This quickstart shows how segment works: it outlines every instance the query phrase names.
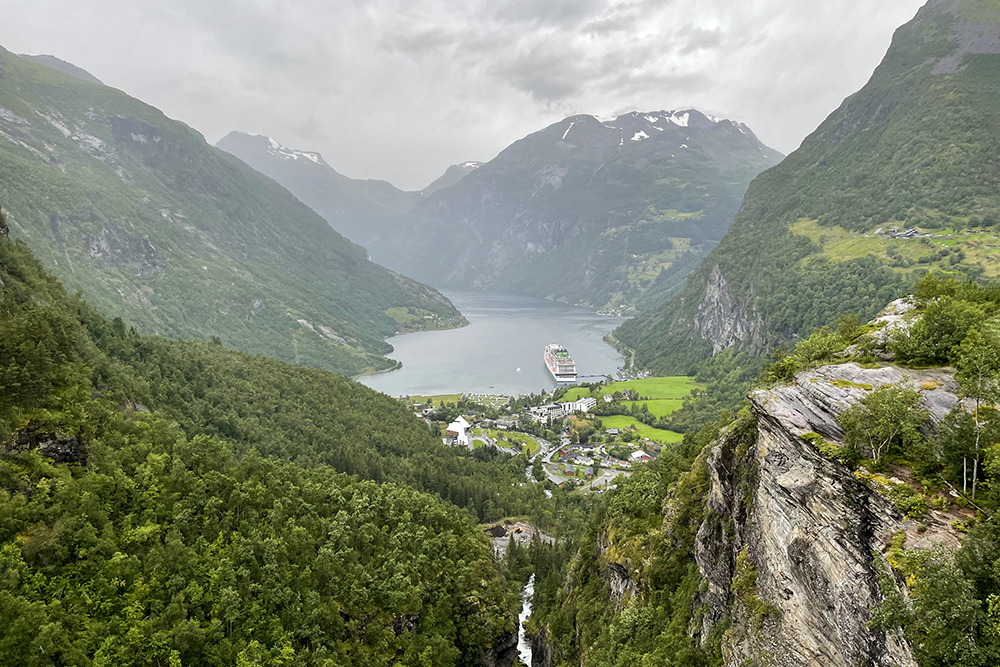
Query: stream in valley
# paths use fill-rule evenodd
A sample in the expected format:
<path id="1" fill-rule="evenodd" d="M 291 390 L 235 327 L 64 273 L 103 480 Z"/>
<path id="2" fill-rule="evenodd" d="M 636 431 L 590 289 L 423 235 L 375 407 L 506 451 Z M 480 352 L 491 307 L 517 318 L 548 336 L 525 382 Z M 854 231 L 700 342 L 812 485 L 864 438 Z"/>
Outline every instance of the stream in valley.
<path id="1" fill-rule="evenodd" d="M 518 643 L 517 648 L 520 661 L 530 667 L 532 659 L 532 650 L 526 638 L 523 625 L 531 615 L 531 602 L 534 590 L 534 574 L 532 574 L 529 579 L 522 592 L 522 609 L 518 617 Z"/>

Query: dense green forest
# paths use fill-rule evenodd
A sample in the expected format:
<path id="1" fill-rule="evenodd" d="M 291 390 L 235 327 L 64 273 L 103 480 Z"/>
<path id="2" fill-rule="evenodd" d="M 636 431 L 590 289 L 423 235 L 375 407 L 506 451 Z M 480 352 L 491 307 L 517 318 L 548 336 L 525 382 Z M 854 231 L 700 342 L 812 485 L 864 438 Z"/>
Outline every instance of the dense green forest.
<path id="1" fill-rule="evenodd" d="M 117 320 L 108 322 L 44 271 L 24 244 L 0 237 L 0 624 L 0 662 L 6 665 L 367 665 L 371 664 L 478 665 L 494 644 L 514 631 L 514 596 L 475 521 L 534 506 L 551 520 L 553 510 L 537 485 L 519 487 L 527 462 L 510 457 L 477 457 L 442 446 L 403 405 L 354 382 L 325 372 L 227 350 L 216 343 L 174 341 L 139 335 Z"/>
<path id="2" fill-rule="evenodd" d="M 138 334 L 118 320 L 108 321 L 78 298 L 70 296 L 34 261 L 25 245 L 6 241 L 1 249 L 8 300 L 23 289 L 23 303 L 4 317 L 4 359 L 25 359 L 7 386 L 26 403 L 49 400 L 54 387 L 70 380 L 52 379 L 72 371 L 74 387 L 89 387 L 105 402 L 137 411 L 151 410 L 180 424 L 189 435 L 206 435 L 231 441 L 240 453 L 255 449 L 264 456 L 275 456 L 304 465 L 326 464 L 337 470 L 380 482 L 393 481 L 434 493 L 469 510 L 483 522 L 541 505 L 541 489 L 515 487 L 528 463 L 522 458 L 474 454 L 443 446 L 412 413 L 396 401 L 345 378 L 327 372 L 228 350 L 214 342 L 180 341 Z M 24 417 L 21 407 L 9 415 L 0 414 L 0 436 L 6 438 Z M 32 333 L 44 321 L 45 335 Z"/>

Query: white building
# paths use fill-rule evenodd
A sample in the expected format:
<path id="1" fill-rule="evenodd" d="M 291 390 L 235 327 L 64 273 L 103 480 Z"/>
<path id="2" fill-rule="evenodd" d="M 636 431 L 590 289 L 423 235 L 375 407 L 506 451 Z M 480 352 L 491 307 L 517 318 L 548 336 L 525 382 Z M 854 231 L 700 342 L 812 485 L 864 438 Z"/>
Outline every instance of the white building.
<path id="1" fill-rule="evenodd" d="M 558 404 L 566 415 L 582 412 L 587 412 L 596 405 L 596 399 L 592 397 L 583 397 L 574 402 L 566 402 Z"/>
<path id="2" fill-rule="evenodd" d="M 456 420 L 449 424 L 445 432 L 446 436 L 454 438 L 454 443 L 470 449 L 472 445 L 471 434 L 471 425 L 463 416 L 459 416 Z"/>

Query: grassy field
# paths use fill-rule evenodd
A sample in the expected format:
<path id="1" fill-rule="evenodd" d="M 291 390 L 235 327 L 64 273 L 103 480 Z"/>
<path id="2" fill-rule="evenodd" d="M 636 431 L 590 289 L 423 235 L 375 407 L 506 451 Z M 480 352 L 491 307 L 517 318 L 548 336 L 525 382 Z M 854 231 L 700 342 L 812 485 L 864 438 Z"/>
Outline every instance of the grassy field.
<path id="1" fill-rule="evenodd" d="M 409 396 L 409 404 L 421 403 L 426 405 L 428 400 L 432 400 L 434 406 L 439 406 L 443 403 L 456 403 L 460 401 L 463 395 L 464 394 L 443 394 L 445 395 L 422 396 Z"/>
<path id="2" fill-rule="evenodd" d="M 491 438 L 498 440 L 502 438 L 506 438 L 522 445 L 522 451 L 527 447 L 527 455 L 532 456 L 540 450 L 541 446 L 532 436 L 518 432 L 490 430 L 488 433 Z"/>
<path id="3" fill-rule="evenodd" d="M 563 400 L 570 401 L 583 397 L 592 396 L 598 398 L 603 395 L 625 390 L 637 392 L 642 399 L 635 401 L 639 406 L 646 404 L 650 412 L 657 417 L 663 417 L 680 408 L 691 390 L 701 386 L 690 377 L 682 376 L 671 376 L 617 382 L 601 387 L 593 395 L 586 387 L 577 387 L 570 389 Z M 626 428 L 634 425 L 639 435 L 661 443 L 676 442 L 682 440 L 682 435 L 674 432 L 658 429 L 648 426 L 629 416 L 601 417 L 605 428 Z M 632 401 L 626 401 L 625 405 L 630 405 Z"/>
<path id="4" fill-rule="evenodd" d="M 650 410 L 653 411 L 653 402 L 658 401 L 679 401 L 686 397 L 692 389 L 701 386 L 690 377 L 682 376 L 673 376 L 669 377 L 658 377 L 636 380 L 617 382 L 601 387 L 592 395 L 586 387 L 575 387 L 570 389 L 563 400 L 572 401 L 582 397 L 592 396 L 597 397 L 604 394 L 627 390 L 636 391 L 650 403 Z"/>
<path id="5" fill-rule="evenodd" d="M 538 452 L 541 448 L 540 443 L 531 436 L 523 433 L 508 431 L 491 430 L 477 428 L 473 429 L 473 436 L 484 437 L 488 437 L 494 440 L 499 440 L 503 438 L 513 441 L 522 445 L 522 451 L 531 456 Z M 473 448 L 478 448 L 484 445 L 481 441 L 475 441 Z"/>
<path id="6" fill-rule="evenodd" d="M 634 426 L 639 436 L 647 438 L 653 441 L 662 443 L 679 442 L 683 438 L 682 434 L 671 431 L 659 429 L 643 424 L 631 416 L 617 415 L 613 416 L 600 417 L 605 428 L 617 428 L 622 429 Z"/>
<path id="7" fill-rule="evenodd" d="M 823 254 L 838 262 L 856 259 L 870 255 L 889 260 L 890 249 L 898 256 L 915 262 L 911 267 L 898 267 L 897 271 L 907 272 L 919 268 L 948 270 L 951 266 L 949 257 L 941 258 L 936 255 L 944 248 L 960 250 L 966 254 L 965 263 L 980 263 L 985 267 L 987 275 L 1000 275 L 1000 237 L 992 230 L 977 228 L 973 230 L 956 231 L 952 229 L 918 230 L 933 235 L 927 238 L 896 239 L 849 231 L 839 226 L 826 227 L 813 220 L 803 219 L 792 225 L 791 230 L 795 234 L 807 237 L 822 248 Z M 900 223 L 899 227 L 904 228 L 906 224 Z M 921 264 L 920 258 L 926 258 Z"/>

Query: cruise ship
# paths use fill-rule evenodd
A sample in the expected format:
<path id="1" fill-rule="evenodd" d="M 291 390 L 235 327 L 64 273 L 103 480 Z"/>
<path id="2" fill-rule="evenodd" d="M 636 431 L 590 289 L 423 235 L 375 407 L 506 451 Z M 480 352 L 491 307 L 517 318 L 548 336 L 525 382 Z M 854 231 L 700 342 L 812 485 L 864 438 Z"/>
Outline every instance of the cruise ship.
<path id="1" fill-rule="evenodd" d="M 544 352 L 544 360 L 548 369 L 558 383 L 572 383 L 577 381 L 577 372 L 575 363 L 568 352 L 563 346 L 554 343 L 545 347 Z"/>

